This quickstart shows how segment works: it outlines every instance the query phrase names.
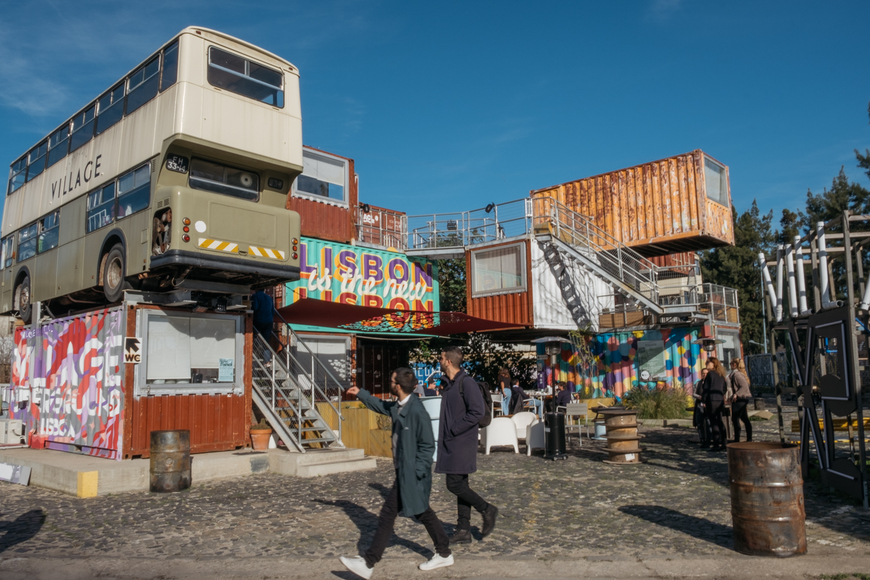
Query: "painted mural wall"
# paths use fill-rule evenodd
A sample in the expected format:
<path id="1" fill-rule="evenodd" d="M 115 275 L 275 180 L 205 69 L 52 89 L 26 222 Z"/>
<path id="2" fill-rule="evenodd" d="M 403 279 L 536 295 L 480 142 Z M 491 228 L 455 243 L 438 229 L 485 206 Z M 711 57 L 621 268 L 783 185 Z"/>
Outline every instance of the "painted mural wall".
<path id="1" fill-rule="evenodd" d="M 124 311 L 119 307 L 55 320 L 38 328 L 18 327 L 14 333 L 15 350 L 10 388 L 12 396 L 10 407 L 12 418 L 24 420 L 30 433 L 31 447 L 83 452 L 90 455 L 119 459 L 122 455 L 122 426 L 124 418 L 124 401 L 122 387 Z"/>
<path id="2" fill-rule="evenodd" d="M 588 344 L 594 361 L 588 366 L 581 363 L 581 356 L 570 343 L 564 343 L 555 369 L 550 367 L 549 361 L 539 361 L 538 388 L 560 381 L 566 382 L 570 390 L 580 392 L 582 396 L 591 398 L 610 397 L 620 400 L 630 388 L 643 384 L 651 388 L 658 386 L 679 387 L 691 394 L 694 384 L 700 377 L 701 370 L 706 363 L 706 354 L 700 346 L 692 343 L 700 334 L 701 328 L 679 328 L 602 334 L 594 335 Z M 537 344 L 537 353 L 543 356 L 545 345 Z M 641 379 L 641 372 L 646 369 L 650 376 L 648 380 Z"/>
<path id="3" fill-rule="evenodd" d="M 412 259 L 401 253 L 379 250 L 302 237 L 300 245 L 300 281 L 286 284 L 285 305 L 289 305 L 301 298 L 311 298 L 355 305 L 436 312 L 439 308 L 436 267 L 433 262 L 423 259 Z"/>

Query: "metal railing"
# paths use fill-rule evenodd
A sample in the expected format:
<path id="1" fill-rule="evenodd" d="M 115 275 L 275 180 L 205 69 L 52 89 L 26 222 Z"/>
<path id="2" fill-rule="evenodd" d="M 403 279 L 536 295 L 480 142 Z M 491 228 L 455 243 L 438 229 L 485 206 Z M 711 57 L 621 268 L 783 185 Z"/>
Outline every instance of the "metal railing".
<path id="1" fill-rule="evenodd" d="M 402 252 L 407 251 L 408 231 L 407 215 L 400 213 L 373 207 L 369 207 L 369 211 L 365 212 L 362 208 L 358 208 L 356 215 L 356 239 L 363 243 L 395 249 Z"/>
<path id="2" fill-rule="evenodd" d="M 506 238 L 523 235 L 529 231 L 531 222 L 530 199 L 524 198 L 500 204 L 491 204 L 486 207 L 464 212 L 440 214 L 429 214 L 408 216 L 408 248 L 414 249 L 455 248 L 495 241 Z"/>
<path id="3" fill-rule="evenodd" d="M 667 307 L 691 307 L 700 314 L 707 315 L 710 320 L 735 324 L 739 322 L 739 308 L 737 290 L 732 288 L 707 283 L 705 284 L 692 284 L 668 289 L 671 293 L 659 296 L 659 302 L 667 312 Z"/>

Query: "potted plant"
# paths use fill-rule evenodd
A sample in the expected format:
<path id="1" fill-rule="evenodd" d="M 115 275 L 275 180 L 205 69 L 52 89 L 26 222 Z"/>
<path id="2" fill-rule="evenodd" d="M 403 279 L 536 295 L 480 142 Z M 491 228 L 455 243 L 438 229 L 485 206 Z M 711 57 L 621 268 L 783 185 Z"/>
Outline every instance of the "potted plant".
<path id="1" fill-rule="evenodd" d="M 267 450 L 269 446 L 269 440 L 272 433 L 272 429 L 266 421 L 265 418 L 261 418 L 259 423 L 251 426 L 250 431 L 253 449 L 259 451 Z"/>

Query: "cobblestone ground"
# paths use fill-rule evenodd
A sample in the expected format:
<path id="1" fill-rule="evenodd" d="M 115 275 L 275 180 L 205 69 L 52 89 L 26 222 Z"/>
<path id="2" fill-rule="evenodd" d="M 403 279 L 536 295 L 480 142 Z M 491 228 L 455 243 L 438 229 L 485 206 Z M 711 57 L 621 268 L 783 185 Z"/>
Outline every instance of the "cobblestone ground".
<path id="1" fill-rule="evenodd" d="M 0 483 L 0 560 L 15 557 L 137 557 L 154 559 L 271 556 L 328 558 L 354 554 L 369 543 L 383 495 L 392 483 L 392 464 L 384 459 L 375 470 L 311 479 L 266 474 L 218 481 L 175 494 L 128 493 L 83 500 L 37 488 Z M 531 457 L 502 450 L 479 456 L 479 472 L 471 476 L 472 487 L 502 510 L 494 535 L 456 550 L 466 556 L 506 558 L 594 558 L 617 552 L 627 557 L 691 557 L 733 554 L 729 495 L 725 454 L 704 452 L 691 442 L 695 432 L 687 428 L 643 428 L 644 464 L 622 467 L 605 464 L 604 443 L 585 441 L 580 448 L 572 438 L 567 461 L 545 461 L 539 451 Z M 870 555 L 870 515 L 852 500 L 811 481 L 806 484 L 807 532 L 811 554 Z M 420 524 L 401 517 L 386 557 L 408 556 L 408 550 L 429 557 L 432 543 Z M 444 487 L 443 476 L 436 476 L 431 503 L 451 533 L 455 519 L 455 503 Z M 753 423 L 757 440 L 775 440 L 775 420 Z"/>

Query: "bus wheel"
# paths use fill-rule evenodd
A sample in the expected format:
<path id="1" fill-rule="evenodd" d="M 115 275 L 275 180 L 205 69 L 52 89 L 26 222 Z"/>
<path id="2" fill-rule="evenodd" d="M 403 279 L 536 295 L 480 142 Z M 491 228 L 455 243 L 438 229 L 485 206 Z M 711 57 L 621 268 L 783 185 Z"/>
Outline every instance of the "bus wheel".
<path id="1" fill-rule="evenodd" d="M 114 303 L 120 301 L 126 286 L 124 277 L 126 269 L 124 248 L 122 244 L 117 244 L 111 248 L 106 257 L 103 269 L 102 283 L 104 295 L 108 303 Z"/>
<path id="2" fill-rule="evenodd" d="M 29 275 L 25 275 L 17 287 L 14 293 L 14 303 L 18 311 L 19 318 L 26 324 L 30 323 L 32 314 L 31 293 L 31 287 Z"/>

